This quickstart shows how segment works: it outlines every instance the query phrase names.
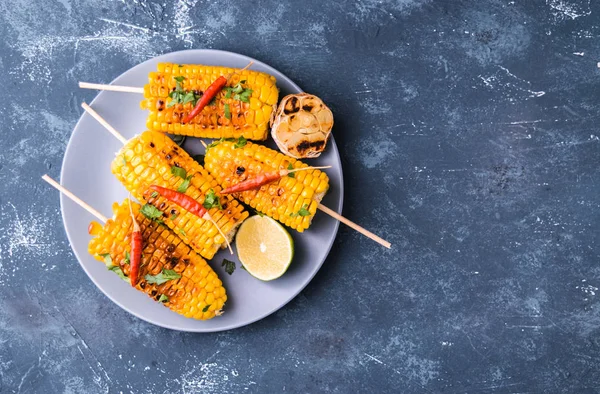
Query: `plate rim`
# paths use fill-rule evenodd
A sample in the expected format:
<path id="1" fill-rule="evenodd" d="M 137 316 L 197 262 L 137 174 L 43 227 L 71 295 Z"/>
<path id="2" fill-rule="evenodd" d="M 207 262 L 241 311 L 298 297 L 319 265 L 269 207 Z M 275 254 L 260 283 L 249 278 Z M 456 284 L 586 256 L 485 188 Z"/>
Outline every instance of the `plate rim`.
<path id="1" fill-rule="evenodd" d="M 329 256 L 338 234 L 340 221 L 335 220 L 334 231 L 323 258 L 295 291 L 278 306 L 259 315 L 255 318 L 239 323 L 232 323 L 225 327 L 213 328 L 204 328 L 200 326 L 196 329 L 187 329 L 154 320 L 140 314 L 133 308 L 125 306 L 104 289 L 91 274 L 84 263 L 82 258 L 73 245 L 66 219 L 65 201 L 69 200 L 64 194 L 60 192 L 60 207 L 63 226 L 72 251 L 81 267 L 88 277 L 100 292 L 123 310 L 150 324 L 175 331 L 200 333 L 223 332 L 247 326 L 266 318 L 284 307 L 301 293 L 317 274 Z M 271 66 L 261 61 L 246 55 L 234 52 L 216 49 L 202 48 L 204 49 L 189 49 L 165 53 L 148 59 L 131 67 L 120 74 L 111 81 L 111 85 L 133 68 L 177 54 L 190 53 L 212 54 L 220 53 L 230 56 L 239 56 L 280 74 L 285 77 L 296 92 L 304 92 L 294 81 L 285 74 Z M 66 168 L 65 163 L 69 152 L 73 147 L 73 136 L 86 115 L 84 110 L 72 130 L 61 162 L 60 181 L 64 180 Z M 339 170 L 341 179 L 339 193 L 338 212 L 343 212 L 344 194 L 344 180 L 342 162 L 333 133 L 330 136 L 329 143 L 335 147 L 340 164 Z M 104 91 L 100 91 L 89 104 L 91 107 L 102 94 L 109 94 Z"/>

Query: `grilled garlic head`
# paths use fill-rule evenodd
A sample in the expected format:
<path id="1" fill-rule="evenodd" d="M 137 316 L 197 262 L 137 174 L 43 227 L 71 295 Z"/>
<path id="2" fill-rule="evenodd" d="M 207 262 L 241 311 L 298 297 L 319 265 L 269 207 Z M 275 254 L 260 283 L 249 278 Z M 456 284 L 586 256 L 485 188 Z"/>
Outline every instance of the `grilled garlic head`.
<path id="1" fill-rule="evenodd" d="M 295 158 L 311 158 L 318 157 L 325 148 L 333 126 L 333 115 L 330 109 L 325 105 L 321 99 L 311 94 L 301 93 L 285 96 L 271 118 L 271 134 L 282 153 Z"/>

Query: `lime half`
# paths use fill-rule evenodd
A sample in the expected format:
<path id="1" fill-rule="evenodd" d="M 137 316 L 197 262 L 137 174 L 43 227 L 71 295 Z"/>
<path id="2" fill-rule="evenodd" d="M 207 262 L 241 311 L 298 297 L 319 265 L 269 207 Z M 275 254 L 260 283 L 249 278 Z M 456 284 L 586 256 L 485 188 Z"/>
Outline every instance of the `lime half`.
<path id="1" fill-rule="evenodd" d="M 240 262 L 249 273 L 258 279 L 265 281 L 269 281 L 278 278 L 286 272 L 292 260 L 294 252 L 293 239 L 285 228 L 275 220 L 265 216 L 255 215 L 245 220 L 238 230 L 236 238 L 236 246 Z"/>

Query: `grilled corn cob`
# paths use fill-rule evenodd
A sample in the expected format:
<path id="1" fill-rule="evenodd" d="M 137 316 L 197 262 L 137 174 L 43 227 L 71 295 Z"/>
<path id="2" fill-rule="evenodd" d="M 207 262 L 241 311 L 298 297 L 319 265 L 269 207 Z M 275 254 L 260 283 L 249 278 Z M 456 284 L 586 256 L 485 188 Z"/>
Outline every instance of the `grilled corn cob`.
<path id="1" fill-rule="evenodd" d="M 207 262 L 182 242 L 172 231 L 149 219 L 139 212 L 140 204 L 132 204 L 133 212 L 140 226 L 144 242 L 139 281 L 135 287 L 157 301 L 163 302 L 168 308 L 187 317 L 202 320 L 210 319 L 219 314 L 227 298 L 225 289 L 217 275 L 207 263 Z M 109 267 L 113 270 L 120 269 L 119 274 L 125 278 L 129 275 L 129 264 L 126 257 L 130 251 L 132 223 L 127 199 L 120 205 L 114 202 L 113 207 L 114 216 L 103 226 L 96 222 L 90 223 L 90 234 L 94 236 L 89 243 L 88 250 L 97 260 L 110 262 Z M 171 275 L 172 279 L 159 284 L 147 277 L 164 274 L 166 270 L 172 270 Z"/>
<path id="2" fill-rule="evenodd" d="M 162 212 L 160 220 L 201 256 L 210 260 L 220 247 L 225 247 L 226 243 L 216 227 L 209 221 L 202 219 L 148 189 L 152 184 L 176 190 L 185 182 L 190 182 L 185 194 L 202 203 L 210 189 L 221 190 L 216 180 L 181 148 L 176 145 L 169 137 L 162 133 L 147 130 L 139 136 L 131 139 L 117 154 L 111 165 L 112 171 L 135 198 L 152 205 Z M 209 213 L 230 242 L 237 228 L 248 215 L 241 205 L 232 196 L 223 196 L 219 198 L 222 209 L 216 207 L 209 209 Z M 188 181 L 172 173 L 174 166 L 185 169 Z"/>
<path id="3" fill-rule="evenodd" d="M 309 227 L 318 205 L 329 188 L 329 179 L 324 172 L 317 170 L 308 170 L 294 173 L 294 177 L 287 176 L 269 184 L 262 186 L 258 189 L 234 193 L 240 200 L 262 213 L 300 232 Z M 267 171 L 306 167 L 306 164 L 261 145 L 248 142 L 242 148 L 236 148 L 235 142 L 223 141 L 212 145 L 208 148 L 205 157 L 205 167 L 218 181 L 223 188 L 229 187 L 245 180 L 254 178 L 258 175 Z"/>
<path id="4" fill-rule="evenodd" d="M 228 137 L 243 137 L 254 140 L 265 140 L 268 134 L 268 123 L 278 99 L 278 90 L 273 76 L 260 72 L 245 70 L 237 74 L 233 74 L 227 86 L 234 86 L 241 81 L 245 81 L 242 86 L 253 91 L 247 103 L 232 96 L 228 98 L 225 90 L 218 93 L 215 99 L 215 105 L 210 105 L 188 123 L 184 125 L 181 121 L 194 108 L 194 101 L 172 105 L 173 98 L 169 95 L 176 91 L 178 81 L 174 78 L 180 79 L 179 85 L 185 93 L 192 92 L 199 96 L 220 76 L 234 73 L 236 69 L 216 66 L 194 65 L 179 65 L 171 63 L 159 63 L 157 72 L 149 73 L 149 81 L 144 88 L 144 100 L 140 103 L 141 108 L 150 111 L 147 121 L 147 128 L 151 130 L 197 137 L 217 138 Z"/>

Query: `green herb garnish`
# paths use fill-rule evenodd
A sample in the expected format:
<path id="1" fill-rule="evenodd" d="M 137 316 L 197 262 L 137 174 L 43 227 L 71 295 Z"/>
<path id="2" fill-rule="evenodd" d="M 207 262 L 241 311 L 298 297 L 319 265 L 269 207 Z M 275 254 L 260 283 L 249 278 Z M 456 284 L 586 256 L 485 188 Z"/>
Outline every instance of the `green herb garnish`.
<path id="1" fill-rule="evenodd" d="M 214 189 L 210 189 L 208 193 L 206 194 L 205 199 L 203 203 L 203 206 L 207 209 L 212 209 L 210 208 L 218 207 L 219 209 L 223 209 L 218 197 L 217 197 L 215 191 L 214 193 Z"/>
<path id="2" fill-rule="evenodd" d="M 225 271 L 226 272 L 230 275 L 235 271 L 236 267 L 236 266 L 235 262 L 225 259 L 223 259 L 221 266 L 224 267 Z"/>
<path id="3" fill-rule="evenodd" d="M 112 261 L 112 259 L 109 253 L 101 253 L 103 254 L 99 254 L 99 256 L 103 257 L 105 265 L 110 268 L 111 267 L 113 266 Z"/>
<path id="4" fill-rule="evenodd" d="M 227 119 L 231 120 L 231 115 L 230 108 L 229 104 L 225 104 L 224 107 L 224 115 Z"/>
<path id="5" fill-rule="evenodd" d="M 207 305 L 203 308 L 202 312 L 204 312 L 208 311 L 208 310 L 211 305 L 209 305 L 211 304 Z"/>
<path id="6" fill-rule="evenodd" d="M 210 106 L 215 106 L 217 102 L 216 97 L 217 96 L 213 97 L 211 101 L 207 104 Z"/>
<path id="7" fill-rule="evenodd" d="M 288 173 L 287 177 L 295 178 L 295 173 Z M 293 170 L 294 168 L 292 164 L 290 163 L 287 168 L 289 170 Z"/>
<path id="8" fill-rule="evenodd" d="M 234 144 L 234 148 L 236 149 L 244 147 L 247 143 L 247 141 L 245 137 L 241 136 L 237 139 L 239 140 Z"/>
<path id="9" fill-rule="evenodd" d="M 178 279 L 182 276 L 173 270 L 163 269 L 159 274 L 155 275 L 148 275 L 150 274 L 145 275 L 146 281 L 150 284 L 155 284 L 159 285 L 164 283 L 170 280 Z"/>
<path id="10" fill-rule="evenodd" d="M 130 264 L 130 254 L 127 250 L 125 254 L 125 259 L 124 264 Z"/>
<path id="11" fill-rule="evenodd" d="M 197 100 L 196 97 L 195 93 L 192 91 L 190 91 L 184 95 L 182 100 L 182 104 L 185 104 L 189 102 L 194 102 Z"/>
<path id="12" fill-rule="evenodd" d="M 180 186 L 178 187 L 177 191 L 181 193 L 185 193 L 187 190 L 190 184 L 190 181 L 192 177 L 192 175 L 191 175 L 184 179 L 184 180 Z"/>
<path id="13" fill-rule="evenodd" d="M 159 193 L 155 191 L 151 194 L 152 199 L 153 198 L 154 198 L 158 197 Z"/>
<path id="14" fill-rule="evenodd" d="M 177 104 L 185 104 L 191 102 L 194 107 L 202 95 L 198 95 L 193 91 L 185 91 L 182 86 L 182 82 L 186 79 L 184 76 L 178 76 L 173 78 L 176 80 L 176 89 L 169 93 L 170 100 L 165 107 L 169 108 Z"/>
<path id="15" fill-rule="evenodd" d="M 146 217 L 152 220 L 153 220 L 157 221 L 162 222 L 158 219 L 162 217 L 162 212 L 154 206 L 150 204 L 145 204 L 140 210 L 141 213 Z"/>
<path id="16" fill-rule="evenodd" d="M 178 232 L 183 235 L 186 236 L 187 236 L 186 232 L 182 229 L 179 229 Z"/>
<path id="17" fill-rule="evenodd" d="M 186 170 L 180 167 L 174 166 L 172 166 L 171 169 L 171 174 L 175 175 L 181 178 L 185 179 L 187 175 Z"/>
<path id="18" fill-rule="evenodd" d="M 302 216 L 300 217 L 302 217 L 311 215 L 310 214 L 310 212 L 308 210 L 308 205 L 306 204 L 304 204 L 299 210 L 297 213 L 293 213 L 289 215 L 292 217 Z"/>
<path id="19" fill-rule="evenodd" d="M 226 87 L 223 89 L 227 92 L 224 98 L 231 98 L 233 94 L 234 99 L 242 102 L 249 103 L 251 95 L 253 91 L 252 89 L 244 88 L 241 85 L 247 81 L 244 80 L 239 82 L 239 83 L 232 87 Z"/>
<path id="20" fill-rule="evenodd" d="M 168 302 L 169 298 L 164 294 L 162 294 L 158 300 L 158 302 L 164 303 Z"/>
<path id="21" fill-rule="evenodd" d="M 170 220 L 172 221 L 175 220 L 178 216 L 177 214 L 173 214 L 170 216 Z"/>
<path id="22" fill-rule="evenodd" d="M 109 268 L 109 270 L 115 273 L 122 279 L 126 282 L 130 283 L 130 279 L 126 276 L 125 275 L 120 267 L 116 266 L 112 266 L 114 267 Z"/>

